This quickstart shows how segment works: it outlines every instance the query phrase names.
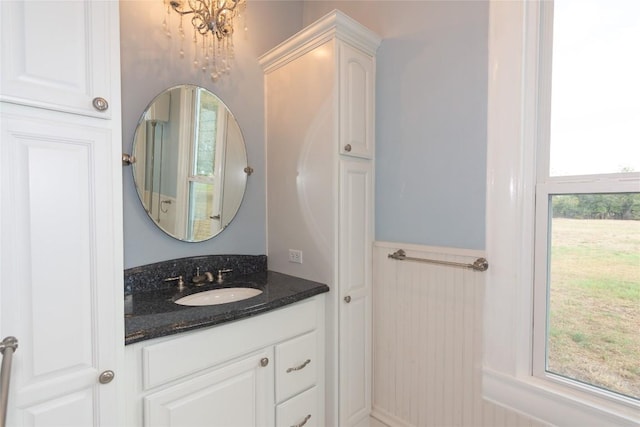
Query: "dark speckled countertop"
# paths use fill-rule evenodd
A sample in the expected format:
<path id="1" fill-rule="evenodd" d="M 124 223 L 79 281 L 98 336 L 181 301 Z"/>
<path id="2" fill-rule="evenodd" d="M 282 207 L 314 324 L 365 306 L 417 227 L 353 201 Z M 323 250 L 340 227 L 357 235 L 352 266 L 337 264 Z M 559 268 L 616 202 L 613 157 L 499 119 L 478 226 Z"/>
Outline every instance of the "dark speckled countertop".
<path id="1" fill-rule="evenodd" d="M 188 288 L 180 293 L 175 285 L 171 288 L 129 292 L 125 294 L 125 345 L 153 338 L 170 335 L 203 327 L 216 325 L 260 314 L 329 291 L 328 285 L 270 271 L 264 271 L 233 277 L 220 284 L 209 284 L 199 287 L 187 284 Z M 221 287 L 251 287 L 263 290 L 263 294 L 241 301 L 219 305 L 192 307 L 175 304 L 175 300 L 187 295 Z"/>

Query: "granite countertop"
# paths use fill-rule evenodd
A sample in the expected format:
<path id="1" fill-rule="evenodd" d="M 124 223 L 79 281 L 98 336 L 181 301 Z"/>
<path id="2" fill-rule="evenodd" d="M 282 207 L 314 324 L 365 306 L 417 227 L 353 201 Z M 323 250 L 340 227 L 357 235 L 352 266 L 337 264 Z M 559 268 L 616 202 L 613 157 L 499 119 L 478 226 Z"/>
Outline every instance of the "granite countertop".
<path id="1" fill-rule="evenodd" d="M 125 295 L 125 345 L 137 342 L 237 320 L 266 312 L 329 291 L 328 285 L 270 271 L 264 271 L 236 277 L 219 284 L 213 283 L 198 287 L 188 284 L 184 291 L 180 292 L 176 288 L 134 292 Z M 249 287 L 261 289 L 263 294 L 241 301 L 211 306 L 182 306 L 173 302 L 186 295 L 221 287 Z"/>

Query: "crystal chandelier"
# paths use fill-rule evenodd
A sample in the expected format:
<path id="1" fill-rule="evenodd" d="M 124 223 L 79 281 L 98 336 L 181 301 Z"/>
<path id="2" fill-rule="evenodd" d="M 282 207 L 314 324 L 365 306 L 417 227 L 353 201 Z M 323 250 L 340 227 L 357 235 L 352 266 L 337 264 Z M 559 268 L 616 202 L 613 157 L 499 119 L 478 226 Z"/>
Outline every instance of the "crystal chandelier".
<path id="1" fill-rule="evenodd" d="M 193 61 L 194 67 L 199 68 L 204 72 L 209 72 L 211 77 L 214 82 L 221 76 L 229 73 L 234 56 L 233 36 L 234 28 L 234 18 L 242 16 L 246 9 L 246 0 L 163 0 L 167 8 L 167 13 L 163 21 L 163 28 L 168 37 L 172 36 L 170 26 L 171 10 L 175 11 L 180 17 L 178 32 L 181 39 L 180 56 L 184 57 L 184 44 L 185 34 L 183 24 L 184 16 L 191 15 L 190 19 L 193 29 L 194 57 Z"/>

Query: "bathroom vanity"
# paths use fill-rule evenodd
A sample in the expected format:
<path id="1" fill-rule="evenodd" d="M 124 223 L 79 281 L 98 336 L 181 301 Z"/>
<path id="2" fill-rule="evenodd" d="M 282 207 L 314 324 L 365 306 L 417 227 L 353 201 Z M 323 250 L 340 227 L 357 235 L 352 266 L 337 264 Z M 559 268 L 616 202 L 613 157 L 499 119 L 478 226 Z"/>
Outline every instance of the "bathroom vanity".
<path id="1" fill-rule="evenodd" d="M 199 425 L 276 426 L 324 426 L 324 296 L 316 296 L 283 308 L 243 320 L 168 337 L 158 338 L 129 345 L 125 348 L 127 392 L 127 426 L 194 426 Z"/>
<path id="2" fill-rule="evenodd" d="M 129 270 L 124 274 L 128 290 L 125 296 L 125 356 L 126 418 L 128 426 L 251 426 L 324 426 L 325 364 L 324 355 L 325 293 L 330 289 L 323 284 L 269 271 L 256 271 L 267 264 L 264 256 L 209 256 L 171 261 Z M 228 303 L 202 306 L 183 306 L 175 302 L 186 296 L 197 296 L 212 291 L 237 288 L 261 291 L 258 295 Z M 189 283 L 189 269 L 214 270 L 232 260 L 237 271 L 255 271 L 248 274 L 230 274 L 220 283 L 214 282 L 196 286 Z M 159 277 L 177 275 L 184 277 L 186 284 L 183 290 Z"/>

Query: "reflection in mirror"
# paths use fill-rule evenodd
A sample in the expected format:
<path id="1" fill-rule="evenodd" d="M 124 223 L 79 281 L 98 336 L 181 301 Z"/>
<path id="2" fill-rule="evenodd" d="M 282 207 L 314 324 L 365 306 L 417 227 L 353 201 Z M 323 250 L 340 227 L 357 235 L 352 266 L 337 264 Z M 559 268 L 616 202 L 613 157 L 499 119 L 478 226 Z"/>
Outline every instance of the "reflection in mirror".
<path id="1" fill-rule="evenodd" d="M 167 90 L 156 97 L 142 115 L 134 136 L 133 153 L 135 160 L 133 167 L 134 180 L 139 197 L 147 213 L 157 226 L 176 239 L 189 242 L 198 242 L 209 239 L 223 230 L 231 221 L 237 212 L 242 201 L 246 185 L 247 174 L 245 170 L 247 163 L 245 144 L 239 127 L 234 117 L 222 101 L 206 89 L 189 85 L 181 85 Z"/>

